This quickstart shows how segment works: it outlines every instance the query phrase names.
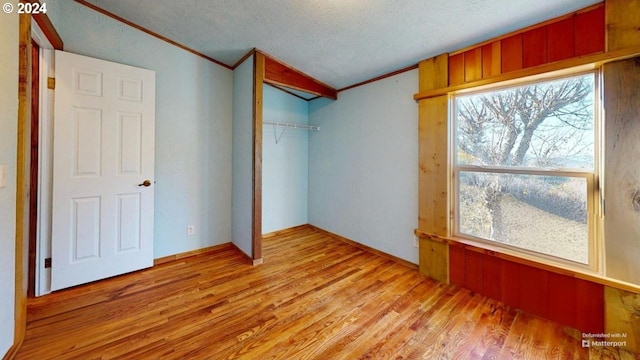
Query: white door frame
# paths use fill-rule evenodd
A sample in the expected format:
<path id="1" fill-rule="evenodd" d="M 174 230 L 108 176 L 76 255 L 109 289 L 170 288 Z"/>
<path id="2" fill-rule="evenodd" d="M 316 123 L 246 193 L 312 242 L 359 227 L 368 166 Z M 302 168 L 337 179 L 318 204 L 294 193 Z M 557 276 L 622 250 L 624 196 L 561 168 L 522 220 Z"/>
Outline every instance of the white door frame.
<path id="1" fill-rule="evenodd" d="M 53 141 L 53 101 L 54 89 L 48 89 L 47 77 L 54 77 L 54 48 L 36 22 L 32 20 L 31 25 L 32 40 L 40 47 L 39 62 L 39 112 L 38 169 L 37 215 L 36 242 L 35 285 L 34 283 L 35 296 L 40 296 L 50 293 L 51 269 L 44 267 L 45 259 L 51 257 L 51 219 L 52 185 Z"/>

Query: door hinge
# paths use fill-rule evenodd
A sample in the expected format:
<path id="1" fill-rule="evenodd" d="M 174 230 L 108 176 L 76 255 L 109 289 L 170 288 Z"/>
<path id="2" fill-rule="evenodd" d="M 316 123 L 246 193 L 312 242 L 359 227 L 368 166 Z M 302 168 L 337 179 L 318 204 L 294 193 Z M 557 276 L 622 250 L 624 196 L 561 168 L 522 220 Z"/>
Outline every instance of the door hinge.
<path id="1" fill-rule="evenodd" d="M 55 78 L 51 77 L 48 77 L 47 80 L 47 88 L 50 89 L 55 89 Z"/>
<path id="2" fill-rule="evenodd" d="M 51 268 L 52 264 L 52 258 L 46 258 L 44 261 L 44 267 L 47 268 Z"/>

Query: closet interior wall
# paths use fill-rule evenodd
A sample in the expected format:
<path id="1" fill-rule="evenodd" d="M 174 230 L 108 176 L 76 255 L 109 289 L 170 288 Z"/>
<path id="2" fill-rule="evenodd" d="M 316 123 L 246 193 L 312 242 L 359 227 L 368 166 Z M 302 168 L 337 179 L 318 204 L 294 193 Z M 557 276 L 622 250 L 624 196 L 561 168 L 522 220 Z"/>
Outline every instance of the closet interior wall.
<path id="1" fill-rule="evenodd" d="M 262 129 L 263 133 L 262 176 L 262 233 L 264 234 L 308 223 L 308 165 L 309 161 L 308 152 L 309 137 L 318 134 L 313 130 L 264 124 Z M 269 85 L 263 85 L 263 122 L 268 123 L 283 123 L 307 125 L 309 117 L 307 101 L 275 88 Z"/>

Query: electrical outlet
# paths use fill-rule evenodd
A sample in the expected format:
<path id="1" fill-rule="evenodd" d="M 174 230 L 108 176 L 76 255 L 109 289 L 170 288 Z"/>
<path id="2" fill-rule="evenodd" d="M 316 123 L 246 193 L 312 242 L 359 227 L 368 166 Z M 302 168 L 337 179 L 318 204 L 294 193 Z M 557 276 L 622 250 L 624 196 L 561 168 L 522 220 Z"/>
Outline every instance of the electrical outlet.
<path id="1" fill-rule="evenodd" d="M 413 240 L 413 246 L 417 248 L 419 247 L 418 237 L 414 235 Z"/>
<path id="2" fill-rule="evenodd" d="M 187 235 L 194 235 L 195 233 L 195 226 L 193 225 L 188 225 L 187 228 Z"/>

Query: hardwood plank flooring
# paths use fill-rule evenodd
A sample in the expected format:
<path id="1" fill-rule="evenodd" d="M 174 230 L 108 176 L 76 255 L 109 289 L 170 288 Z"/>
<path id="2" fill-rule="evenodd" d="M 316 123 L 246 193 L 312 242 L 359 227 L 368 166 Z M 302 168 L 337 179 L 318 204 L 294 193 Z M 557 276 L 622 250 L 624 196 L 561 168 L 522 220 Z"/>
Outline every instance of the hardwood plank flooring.
<path id="1" fill-rule="evenodd" d="M 499 302 L 453 285 L 447 285 L 420 276 L 416 270 L 343 242 L 309 227 L 299 227 L 263 239 L 265 264 L 252 267 L 245 256 L 232 247 L 169 262 L 141 271 L 57 292 L 29 301 L 27 335 L 16 359 L 389 359 L 581 359 L 610 357 L 581 347 L 579 333 L 538 317 L 512 309 Z"/>

